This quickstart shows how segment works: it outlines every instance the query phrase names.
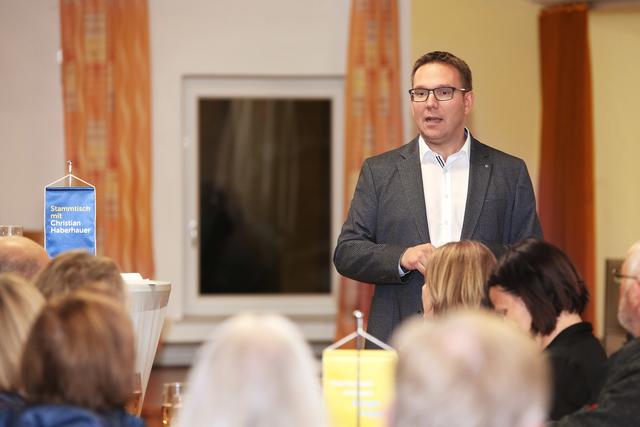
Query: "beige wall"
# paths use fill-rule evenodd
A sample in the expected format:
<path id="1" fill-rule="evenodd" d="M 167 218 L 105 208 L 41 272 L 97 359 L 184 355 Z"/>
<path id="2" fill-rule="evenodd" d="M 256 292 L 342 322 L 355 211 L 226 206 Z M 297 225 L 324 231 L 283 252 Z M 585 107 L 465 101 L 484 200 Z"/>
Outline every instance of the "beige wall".
<path id="1" fill-rule="evenodd" d="M 592 10 L 589 19 L 593 73 L 593 94 L 596 194 L 596 235 L 597 273 L 600 295 L 602 295 L 605 272 L 604 260 L 608 258 L 623 258 L 628 247 L 635 241 L 640 240 L 640 135 L 638 101 L 640 97 L 640 87 L 637 76 L 640 69 L 640 5 L 633 8 L 619 9 L 611 7 Z"/>
<path id="2" fill-rule="evenodd" d="M 429 2 L 421 0 L 412 0 L 412 61 L 429 50 L 448 50 L 464 59 L 472 69 L 476 101 L 469 125 L 472 132 L 478 139 L 504 151 L 522 158 L 527 162 L 533 180 L 537 176 L 538 164 L 538 145 L 540 129 L 540 85 L 538 59 L 537 16 L 538 6 L 526 1 L 500 0 L 464 0 L 445 2 Z"/>

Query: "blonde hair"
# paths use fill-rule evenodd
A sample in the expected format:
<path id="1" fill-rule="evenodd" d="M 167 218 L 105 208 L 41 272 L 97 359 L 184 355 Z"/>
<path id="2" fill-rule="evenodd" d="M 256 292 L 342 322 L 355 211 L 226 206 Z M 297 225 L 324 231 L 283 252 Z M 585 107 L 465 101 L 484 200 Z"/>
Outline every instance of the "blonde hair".
<path id="1" fill-rule="evenodd" d="M 431 322 L 414 319 L 401 327 L 392 342 L 399 355 L 397 370 L 395 406 L 392 416 L 392 426 L 397 427 L 429 426 L 434 427 L 526 427 L 542 425 L 546 417 L 550 398 L 549 366 L 547 360 L 531 339 L 509 323 L 488 312 L 474 310 L 441 317 Z"/>
<path id="2" fill-rule="evenodd" d="M 429 292 L 431 307 L 424 307 L 425 314 L 430 310 L 435 315 L 440 315 L 452 308 L 461 307 L 476 308 L 480 306 L 484 295 L 484 285 L 496 263 L 496 258 L 486 246 L 477 241 L 468 241 L 452 242 L 435 249 L 427 263 L 425 275 L 425 289 Z"/>
<path id="3" fill-rule="evenodd" d="M 54 299 L 47 304 L 34 324 L 22 357 L 21 374 L 27 398 L 32 403 L 53 403 L 74 405 L 98 411 L 107 411 L 123 407 L 132 394 L 134 367 L 134 331 L 129 317 L 117 300 L 104 294 L 96 294 L 86 290 L 80 290 Z"/>
<path id="4" fill-rule="evenodd" d="M 44 303 L 44 299 L 35 287 L 16 274 L 2 273 L 0 277 L 0 330 L 2 335 L 0 349 L 0 391 L 17 393 L 21 391 L 19 376 L 19 365 L 25 343 L 32 326 L 38 314 Z"/>
<path id="5" fill-rule="evenodd" d="M 87 286 L 95 286 L 101 288 L 102 293 L 108 293 L 122 302 L 126 302 L 125 284 L 122 278 L 117 264 L 109 258 L 101 256 L 94 256 L 85 251 L 79 250 L 73 250 L 61 254 L 54 258 L 40 273 L 35 280 L 35 285 L 47 299 L 68 293 Z"/>
<path id="6" fill-rule="evenodd" d="M 289 320 L 276 315 L 242 314 L 229 319 L 219 326 L 201 350 L 188 378 L 187 396 L 182 409 L 178 425 L 184 427 L 297 427 L 301 426 L 312 427 L 326 426 L 319 381 L 311 350 L 298 330 Z"/>

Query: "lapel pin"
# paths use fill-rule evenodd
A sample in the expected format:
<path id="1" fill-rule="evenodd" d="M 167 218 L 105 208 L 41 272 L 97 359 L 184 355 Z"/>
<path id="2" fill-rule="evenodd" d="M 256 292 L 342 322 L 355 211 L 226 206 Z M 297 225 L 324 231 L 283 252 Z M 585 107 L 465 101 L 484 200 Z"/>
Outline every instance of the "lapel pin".
<path id="1" fill-rule="evenodd" d="M 487 168 L 490 166 L 487 164 L 485 164 L 484 167 Z"/>

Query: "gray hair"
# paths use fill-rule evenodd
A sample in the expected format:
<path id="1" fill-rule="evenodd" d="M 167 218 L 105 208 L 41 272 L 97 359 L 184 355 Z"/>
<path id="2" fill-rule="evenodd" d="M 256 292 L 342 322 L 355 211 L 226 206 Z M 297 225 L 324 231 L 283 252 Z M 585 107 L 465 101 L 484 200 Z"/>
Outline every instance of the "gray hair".
<path id="1" fill-rule="evenodd" d="M 528 427 L 542 425 L 547 415 L 550 395 L 548 363 L 533 341 L 510 324 L 492 314 L 478 311 L 457 312 L 428 323 L 417 319 L 401 327 L 393 342 L 399 353 L 399 360 L 397 368 L 396 399 L 392 422 L 393 427 L 429 426 L 434 427 Z"/>
<path id="2" fill-rule="evenodd" d="M 242 314 L 228 320 L 218 327 L 200 352 L 187 380 L 187 395 L 181 413 L 178 425 L 184 427 L 326 427 L 325 416 L 317 371 L 311 351 L 298 330 L 289 320 L 276 315 Z"/>

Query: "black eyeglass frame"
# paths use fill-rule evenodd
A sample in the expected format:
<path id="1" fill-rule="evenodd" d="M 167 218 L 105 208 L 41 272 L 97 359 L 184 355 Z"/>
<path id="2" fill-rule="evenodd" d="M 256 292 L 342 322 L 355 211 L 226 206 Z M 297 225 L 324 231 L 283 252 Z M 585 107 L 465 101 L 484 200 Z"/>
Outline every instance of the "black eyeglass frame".
<path id="1" fill-rule="evenodd" d="M 634 281 L 640 283 L 640 277 L 629 275 L 622 274 L 617 268 L 612 269 L 613 278 L 614 282 L 619 284 L 620 283 L 621 283 L 623 279 L 626 279 Z"/>
<path id="2" fill-rule="evenodd" d="M 413 88 L 408 91 L 412 102 L 427 102 L 427 101 L 432 93 L 434 97 L 437 101 L 447 101 L 453 99 L 454 95 L 455 95 L 455 91 L 459 91 L 463 93 L 470 92 L 470 89 L 463 88 L 449 87 L 440 87 L 431 89 L 425 88 Z M 442 89 L 451 89 L 451 97 L 442 99 L 436 95 L 436 91 Z M 427 91 L 426 98 L 422 101 L 418 101 L 414 100 L 415 91 Z"/>

